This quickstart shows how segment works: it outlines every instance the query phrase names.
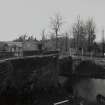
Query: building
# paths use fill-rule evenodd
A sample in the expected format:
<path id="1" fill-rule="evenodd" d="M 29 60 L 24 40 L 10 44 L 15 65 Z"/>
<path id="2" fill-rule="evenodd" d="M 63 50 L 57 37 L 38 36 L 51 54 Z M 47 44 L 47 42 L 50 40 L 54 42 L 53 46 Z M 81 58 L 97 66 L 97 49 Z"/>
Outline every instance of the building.
<path id="1" fill-rule="evenodd" d="M 30 40 L 31 41 L 17 42 L 10 41 L 4 42 L 0 42 L 0 53 L 6 53 L 8 56 L 8 54 L 12 54 L 14 56 L 25 56 L 23 55 L 27 56 L 31 55 L 29 56 L 39 54 L 40 50 L 40 46 L 38 45 L 40 45 L 38 41 L 34 41 Z"/>
<path id="2" fill-rule="evenodd" d="M 38 46 L 38 42 L 36 41 L 24 41 L 23 44 L 23 51 L 35 51 L 39 50 Z"/>
<path id="3" fill-rule="evenodd" d="M 0 52 L 3 51 L 7 51 L 8 50 L 8 46 L 7 43 L 1 41 L 0 44 Z"/>
<path id="4" fill-rule="evenodd" d="M 24 56 L 25 55 L 26 56 L 31 55 L 35 55 L 35 52 L 39 50 L 38 45 L 38 41 L 34 41 L 30 40 L 31 41 L 17 42 L 6 42 L 8 46 L 8 51 L 14 53 L 14 56 Z"/>
<path id="5" fill-rule="evenodd" d="M 14 53 L 14 56 L 22 56 L 23 54 L 23 43 L 21 42 L 16 42 L 8 41 L 10 42 L 6 42 L 7 46 L 7 51 L 10 52 Z"/>

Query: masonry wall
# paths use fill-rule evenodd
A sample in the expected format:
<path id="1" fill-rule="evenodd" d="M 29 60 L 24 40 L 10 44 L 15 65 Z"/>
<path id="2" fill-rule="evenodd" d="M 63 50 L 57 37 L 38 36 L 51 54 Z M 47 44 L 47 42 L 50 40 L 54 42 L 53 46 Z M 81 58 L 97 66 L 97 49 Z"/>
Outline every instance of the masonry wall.
<path id="1" fill-rule="evenodd" d="M 4 61 L 0 63 L 0 94 L 2 94 L 2 92 L 7 91 L 8 91 L 7 88 L 9 89 L 15 88 L 13 89 L 24 91 L 22 90 L 27 89 L 31 90 L 36 88 L 40 88 L 57 87 L 58 85 L 57 81 L 58 83 L 57 76 L 58 78 L 57 64 L 57 60 L 56 56 L 41 56 L 37 57 L 32 57 L 20 58 L 8 60 L 4 62 Z"/>

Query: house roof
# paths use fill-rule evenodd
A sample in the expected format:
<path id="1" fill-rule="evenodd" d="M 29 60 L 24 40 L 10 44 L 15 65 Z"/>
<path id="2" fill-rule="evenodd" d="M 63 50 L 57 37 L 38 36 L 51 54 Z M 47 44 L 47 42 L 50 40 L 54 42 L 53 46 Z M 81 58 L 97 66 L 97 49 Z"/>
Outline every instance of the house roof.
<path id="1" fill-rule="evenodd" d="M 6 42 L 8 46 L 15 46 L 22 47 L 23 46 L 23 42 L 16 42 L 8 41 L 10 42 Z"/>

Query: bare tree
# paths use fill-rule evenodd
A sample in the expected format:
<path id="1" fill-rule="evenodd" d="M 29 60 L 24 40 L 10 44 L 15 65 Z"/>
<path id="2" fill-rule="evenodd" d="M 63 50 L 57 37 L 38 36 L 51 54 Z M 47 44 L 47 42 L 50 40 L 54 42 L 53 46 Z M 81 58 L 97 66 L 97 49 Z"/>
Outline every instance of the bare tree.
<path id="1" fill-rule="evenodd" d="M 27 33 L 23 35 L 21 35 L 17 38 L 14 40 L 12 41 L 17 42 L 31 41 L 37 41 L 37 40 L 33 35 L 29 36 L 28 35 Z"/>
<path id="2" fill-rule="evenodd" d="M 27 33 L 25 34 L 20 36 L 13 41 L 22 42 L 23 42 L 27 40 L 28 38 Z"/>
<path id="3" fill-rule="evenodd" d="M 30 41 L 34 41 L 35 39 L 32 35 L 28 37 L 27 40 Z"/>
<path id="4" fill-rule="evenodd" d="M 86 31 L 88 42 L 88 50 L 91 51 L 92 49 L 93 44 L 96 37 L 95 32 L 95 24 L 92 18 L 90 19 L 88 19 L 86 23 Z"/>
<path id="5" fill-rule="evenodd" d="M 54 32 L 54 33 L 56 37 L 56 50 L 58 47 L 58 36 L 63 23 L 62 16 L 61 15 L 57 13 L 58 14 L 53 15 L 55 16 L 51 18 L 51 27 Z"/>
<path id="6" fill-rule="evenodd" d="M 79 50 L 82 50 L 86 47 L 84 46 L 86 41 L 85 27 L 84 23 L 80 18 L 78 15 L 77 20 L 77 22 L 73 24 L 73 28 L 72 26 L 73 33 L 74 45 L 78 53 Z"/>

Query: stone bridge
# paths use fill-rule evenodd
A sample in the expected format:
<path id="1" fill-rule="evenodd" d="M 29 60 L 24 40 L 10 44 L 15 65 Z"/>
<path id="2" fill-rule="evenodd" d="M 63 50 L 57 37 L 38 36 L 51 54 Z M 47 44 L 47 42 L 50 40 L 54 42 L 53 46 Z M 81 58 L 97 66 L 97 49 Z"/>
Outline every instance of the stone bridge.
<path id="1" fill-rule="evenodd" d="M 25 85 L 35 83 L 40 87 L 51 87 L 52 85 L 57 86 L 57 79 L 60 75 L 61 76 L 69 78 L 81 78 L 79 77 L 88 78 L 105 78 L 105 60 L 103 59 L 95 58 L 77 57 L 69 57 L 71 56 L 63 57 L 59 56 L 55 54 L 51 55 L 41 55 L 24 57 L 14 58 L 10 58 L 2 60 L 0 60 L 0 87 L 4 86 L 2 85 L 7 85 L 11 84 L 17 88 L 20 88 Z"/>
<path id="2" fill-rule="evenodd" d="M 43 76 L 46 74 L 47 76 L 50 72 L 54 75 L 52 76 L 57 75 L 69 77 L 83 77 L 100 78 L 105 78 L 105 60 L 101 58 L 92 58 L 88 57 L 72 56 L 74 57 L 68 56 L 63 57 L 56 55 L 58 54 L 52 54 L 48 55 L 41 55 L 24 57 L 10 58 L 2 60 L 0 60 L 0 80 L 1 82 L 4 77 L 6 78 L 6 77 L 10 78 L 10 77 L 15 79 L 13 80 L 18 80 L 16 81 L 20 83 L 19 80 L 21 81 L 20 78 L 23 80 L 28 80 L 26 78 L 31 75 L 37 73 L 35 74 L 41 75 L 44 73 L 44 75 Z M 42 72 L 44 72 L 41 74 L 39 73 L 38 70 Z M 9 77 L 7 76 L 8 74 L 9 76 Z M 24 83 L 25 83 L 24 81 L 22 82 Z M 37 71 L 38 73 L 35 72 Z M 11 75 L 13 76 L 10 76 Z"/>
<path id="3" fill-rule="evenodd" d="M 85 77 L 90 78 L 105 78 L 105 59 L 103 58 L 98 58 L 84 57 L 78 56 L 74 56 L 70 59 L 69 57 L 69 64 L 68 62 L 69 68 L 67 70 L 69 71 L 67 72 L 66 73 L 64 69 L 62 73 L 60 74 L 62 75 L 67 76 L 70 77 L 68 76 L 76 77 L 74 76 L 79 77 L 83 77 L 87 78 Z M 70 66 L 72 66 L 71 68 L 71 72 L 70 70 Z M 68 59 L 67 57 L 66 59 Z M 72 59 L 72 63 L 71 61 Z M 64 61 L 64 58 L 63 59 Z"/>

